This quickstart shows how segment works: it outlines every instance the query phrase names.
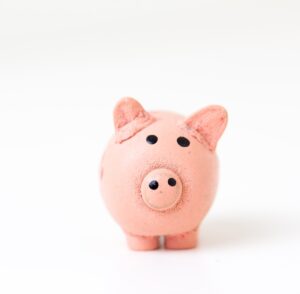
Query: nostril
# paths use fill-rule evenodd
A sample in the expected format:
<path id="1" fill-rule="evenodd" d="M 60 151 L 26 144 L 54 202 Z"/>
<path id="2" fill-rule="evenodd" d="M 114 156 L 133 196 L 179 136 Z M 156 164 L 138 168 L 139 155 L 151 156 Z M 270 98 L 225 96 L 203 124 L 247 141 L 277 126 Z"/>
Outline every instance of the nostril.
<path id="1" fill-rule="evenodd" d="M 168 184 L 171 186 L 175 186 L 176 184 L 176 180 L 173 178 L 169 178 L 168 180 Z"/>
<path id="2" fill-rule="evenodd" d="M 156 180 L 152 180 L 149 184 L 149 188 L 153 190 L 156 190 L 157 189 L 159 185 L 157 181 Z"/>

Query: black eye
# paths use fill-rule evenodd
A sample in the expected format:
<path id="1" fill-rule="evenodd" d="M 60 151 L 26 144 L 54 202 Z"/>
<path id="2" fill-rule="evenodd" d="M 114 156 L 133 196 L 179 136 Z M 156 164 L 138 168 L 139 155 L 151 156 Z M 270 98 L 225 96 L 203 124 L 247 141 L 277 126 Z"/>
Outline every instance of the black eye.
<path id="1" fill-rule="evenodd" d="M 146 141 L 150 144 L 155 144 L 156 143 L 158 139 L 157 136 L 153 135 L 149 135 L 148 137 L 147 135 Z"/>
<path id="2" fill-rule="evenodd" d="M 187 138 L 183 137 L 178 137 L 177 140 L 177 142 L 180 146 L 184 147 L 188 147 L 190 144 L 190 142 Z"/>

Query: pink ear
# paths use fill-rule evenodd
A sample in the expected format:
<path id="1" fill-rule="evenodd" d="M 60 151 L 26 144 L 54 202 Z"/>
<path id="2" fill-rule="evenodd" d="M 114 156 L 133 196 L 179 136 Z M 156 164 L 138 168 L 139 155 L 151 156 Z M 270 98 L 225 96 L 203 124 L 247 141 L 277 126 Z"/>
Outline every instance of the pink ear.
<path id="1" fill-rule="evenodd" d="M 154 121 L 154 118 L 147 112 L 144 109 L 140 103 L 134 99 L 129 97 L 125 97 L 119 101 L 115 107 L 113 117 L 114 115 L 114 123 L 116 131 L 116 142 L 120 143 L 136 134 L 139 131 Z"/>
<path id="2" fill-rule="evenodd" d="M 214 106 L 209 106 L 197 112 L 191 116 L 186 119 L 185 122 L 186 126 L 191 130 L 193 135 L 200 141 L 204 139 L 208 146 L 211 151 L 214 151 L 216 147 L 218 141 L 226 127 L 227 123 L 227 112 L 222 106 L 212 105 Z"/>

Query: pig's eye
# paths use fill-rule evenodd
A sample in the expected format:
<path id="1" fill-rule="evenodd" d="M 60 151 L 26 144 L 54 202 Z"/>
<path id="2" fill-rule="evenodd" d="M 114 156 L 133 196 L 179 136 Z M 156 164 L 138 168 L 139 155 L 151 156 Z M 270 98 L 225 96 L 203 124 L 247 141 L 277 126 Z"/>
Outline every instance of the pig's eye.
<path id="1" fill-rule="evenodd" d="M 190 144 L 190 142 L 187 138 L 183 137 L 178 137 L 177 140 L 177 142 L 180 146 L 184 147 L 188 147 Z"/>
<path id="2" fill-rule="evenodd" d="M 146 139 L 147 143 L 151 144 L 155 144 L 157 142 L 158 138 L 157 136 L 153 135 L 148 135 Z"/>

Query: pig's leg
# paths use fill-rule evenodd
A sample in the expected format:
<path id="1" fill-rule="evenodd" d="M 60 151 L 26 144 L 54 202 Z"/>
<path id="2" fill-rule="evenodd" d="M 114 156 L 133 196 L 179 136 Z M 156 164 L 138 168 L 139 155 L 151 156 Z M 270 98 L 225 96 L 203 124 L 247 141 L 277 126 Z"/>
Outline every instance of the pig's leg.
<path id="1" fill-rule="evenodd" d="M 165 236 L 165 248 L 168 249 L 189 249 L 197 247 L 198 231 L 197 229 L 191 231 L 184 233 L 176 235 L 171 235 Z"/>
<path id="2" fill-rule="evenodd" d="M 139 236 L 126 233 L 127 241 L 129 248 L 133 250 L 143 251 L 148 250 L 154 250 L 159 248 L 159 237 L 155 236 Z"/>

